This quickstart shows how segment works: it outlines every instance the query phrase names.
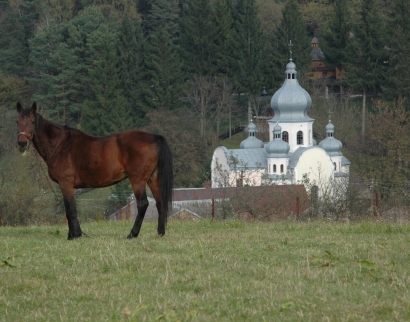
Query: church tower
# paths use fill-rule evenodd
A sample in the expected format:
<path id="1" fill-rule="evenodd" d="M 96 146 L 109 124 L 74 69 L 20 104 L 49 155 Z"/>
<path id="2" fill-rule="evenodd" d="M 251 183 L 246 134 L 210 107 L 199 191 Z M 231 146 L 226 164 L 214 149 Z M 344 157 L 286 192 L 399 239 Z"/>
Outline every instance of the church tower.
<path id="1" fill-rule="evenodd" d="M 276 124 L 279 123 L 282 128 L 282 139 L 289 144 L 291 153 L 295 152 L 300 147 L 310 147 L 314 144 L 312 128 L 314 120 L 306 114 L 312 103 L 309 93 L 298 84 L 296 66 L 290 57 L 289 62 L 286 67 L 285 76 L 285 80 L 282 86 L 273 96 L 271 100 L 271 106 L 275 114 L 273 118 L 269 120 L 270 141 L 274 140 L 272 134 Z M 291 50 L 289 55 L 292 56 Z M 292 46 L 291 41 L 289 46 Z"/>

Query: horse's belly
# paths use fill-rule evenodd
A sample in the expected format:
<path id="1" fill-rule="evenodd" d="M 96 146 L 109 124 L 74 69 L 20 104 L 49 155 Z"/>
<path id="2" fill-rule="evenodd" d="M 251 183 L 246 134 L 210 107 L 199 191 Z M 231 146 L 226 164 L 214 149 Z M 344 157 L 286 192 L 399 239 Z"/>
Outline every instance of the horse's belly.
<path id="1" fill-rule="evenodd" d="M 112 185 L 122 180 L 127 177 L 126 173 L 125 173 L 123 168 L 119 166 L 115 167 L 111 166 L 106 167 L 96 166 L 92 167 L 88 167 L 77 172 L 75 180 L 75 187 L 85 187 L 89 188 L 94 187 L 103 187 Z"/>

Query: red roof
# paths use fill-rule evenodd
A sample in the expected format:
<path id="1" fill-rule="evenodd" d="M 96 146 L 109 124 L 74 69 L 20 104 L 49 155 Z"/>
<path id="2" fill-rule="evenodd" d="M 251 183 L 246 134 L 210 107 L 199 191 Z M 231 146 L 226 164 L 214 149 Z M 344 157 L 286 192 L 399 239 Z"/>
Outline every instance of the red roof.
<path id="1" fill-rule="evenodd" d="M 237 213 L 249 213 L 258 218 L 269 218 L 273 216 L 277 217 L 279 215 L 280 217 L 287 216 L 291 214 L 299 214 L 303 212 L 311 206 L 309 198 L 303 185 L 276 185 L 272 186 L 262 186 L 254 187 L 250 186 L 242 187 L 211 188 L 197 189 L 174 189 L 173 201 L 190 201 L 212 199 L 225 199 L 229 198 L 234 208 Z"/>

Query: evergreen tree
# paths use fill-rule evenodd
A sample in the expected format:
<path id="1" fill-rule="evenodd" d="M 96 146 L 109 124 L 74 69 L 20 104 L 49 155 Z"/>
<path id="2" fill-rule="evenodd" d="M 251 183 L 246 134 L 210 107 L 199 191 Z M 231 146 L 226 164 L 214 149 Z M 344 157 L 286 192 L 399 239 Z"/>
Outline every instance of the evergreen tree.
<path id="1" fill-rule="evenodd" d="M 143 37 L 141 27 L 137 19 L 133 19 L 127 16 L 125 16 L 120 27 L 118 39 L 119 59 L 119 64 L 121 79 L 121 87 L 123 91 L 123 95 L 127 102 L 127 109 L 129 109 L 134 127 L 138 127 L 143 125 L 143 119 L 150 107 L 145 101 L 144 90 L 148 81 L 147 70 L 145 62 L 148 58 L 147 47 L 147 43 Z"/>
<path id="2" fill-rule="evenodd" d="M 388 58 L 389 67 L 385 74 L 385 78 L 382 84 L 383 93 L 386 98 L 390 100 L 402 98 L 406 100 L 407 107 L 410 102 L 409 100 L 410 90 L 410 7 L 407 0 L 394 0 L 392 4 L 392 9 L 387 27 L 387 36 L 386 43 L 388 48 L 389 60 Z"/>
<path id="3" fill-rule="evenodd" d="M 220 75 L 228 75 L 232 76 L 235 62 L 232 57 L 232 53 L 235 51 L 234 46 L 234 26 L 232 14 L 233 9 L 231 0 L 215 0 L 212 5 L 214 25 L 215 27 L 215 36 L 214 40 L 215 44 L 215 50 L 214 52 L 216 60 L 215 74 Z"/>
<path id="4" fill-rule="evenodd" d="M 238 0 L 234 11 L 235 31 L 234 38 L 236 51 L 232 54 L 235 59 L 235 65 L 233 75 L 233 81 L 238 92 L 248 94 L 248 113 L 250 119 L 251 113 L 252 103 L 256 97 L 260 95 L 267 82 L 266 73 L 268 69 L 268 59 L 269 49 L 267 39 L 262 31 L 260 21 L 258 17 L 254 0 Z"/>
<path id="5" fill-rule="evenodd" d="M 213 15 L 209 0 L 187 0 L 184 4 L 181 22 L 181 56 L 184 67 L 188 75 L 211 75 L 215 74 L 216 65 L 215 44 L 215 26 L 213 23 Z"/>
<path id="6" fill-rule="evenodd" d="M 367 93 L 370 88 L 375 94 L 379 90 L 383 75 L 383 63 L 386 58 L 386 53 L 384 39 L 384 26 L 381 17 L 377 0 L 367 0 L 362 2 L 360 15 L 361 19 L 354 30 L 353 35 L 348 47 L 350 60 L 346 67 L 346 75 L 347 73 L 346 83 L 352 88 L 361 91 L 363 96 L 362 109 L 362 140 L 364 140 L 365 130 L 366 100 Z"/>
<path id="7" fill-rule="evenodd" d="M 324 40 L 321 46 L 324 52 L 326 64 L 334 68 L 337 68 L 341 75 L 341 79 L 343 79 L 344 65 L 348 61 L 347 50 L 351 28 L 350 21 L 350 17 L 348 5 L 348 0 L 339 0 L 335 2 L 333 14 L 329 20 L 327 25 L 322 33 L 322 39 Z M 340 83 L 340 94 L 343 94 L 342 87 L 342 83 Z"/>
<path id="8" fill-rule="evenodd" d="M 283 9 L 283 16 L 275 33 L 277 44 L 278 55 L 280 56 L 281 68 L 283 70 L 289 57 L 289 45 L 291 40 L 292 44 L 291 50 L 292 52 L 292 58 L 297 67 L 299 76 L 304 77 L 310 70 L 311 62 L 311 58 L 310 54 L 311 50 L 310 41 L 299 8 L 299 6 L 296 0 L 290 0 Z"/>
<path id="9" fill-rule="evenodd" d="M 99 10 L 95 8 L 91 8 L 84 11 L 68 23 L 58 25 L 53 22 L 42 27 L 30 41 L 30 61 L 32 69 L 32 77 L 28 78 L 28 82 L 36 86 L 36 94 L 34 98 L 45 105 L 51 116 L 61 122 L 72 121 L 79 123 L 81 116 L 81 110 L 85 99 L 90 98 L 91 92 L 87 63 L 87 41 L 90 34 L 94 31 L 104 22 L 104 18 Z"/>
<path id="10" fill-rule="evenodd" d="M 12 75 L 25 76 L 28 60 L 27 39 L 24 28 L 17 13 L 9 7 L 3 12 L 0 22 L 0 70 L 5 74 Z"/>
<path id="11" fill-rule="evenodd" d="M 179 98 L 184 86 L 184 76 L 182 73 L 182 65 L 178 54 L 167 31 L 164 29 L 160 28 L 151 36 L 151 58 L 147 63 L 149 72 L 150 82 L 147 93 L 147 98 L 153 108 L 160 108 L 172 109 L 177 107 Z"/>
<path id="12" fill-rule="evenodd" d="M 149 8 L 143 18 L 142 24 L 145 35 L 149 38 L 157 29 L 161 28 L 165 29 L 168 33 L 173 43 L 177 44 L 179 40 L 179 11 L 180 11 L 178 6 L 179 2 L 178 0 L 150 0 L 148 4 Z"/>
<path id="13" fill-rule="evenodd" d="M 117 47 L 117 31 L 113 25 L 102 24 L 99 28 L 89 36 L 87 45 L 89 53 L 89 73 L 91 85 L 92 96 L 84 103 L 81 123 L 84 130 L 95 135 L 105 135 L 133 128 L 130 116 L 130 111 L 127 107 L 127 102 L 122 93 L 120 78 L 119 59 L 116 49 Z"/>

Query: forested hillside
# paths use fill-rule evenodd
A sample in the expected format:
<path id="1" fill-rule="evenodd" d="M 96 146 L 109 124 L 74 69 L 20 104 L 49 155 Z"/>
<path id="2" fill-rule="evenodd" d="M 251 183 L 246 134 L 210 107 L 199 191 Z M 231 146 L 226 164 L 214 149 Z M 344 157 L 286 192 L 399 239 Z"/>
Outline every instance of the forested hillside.
<path id="1" fill-rule="evenodd" d="M 285 66 L 289 57 L 289 40 L 293 42 L 292 57 L 297 66 L 299 81 L 315 98 L 311 113 L 315 120 L 315 135 L 318 140 L 325 134 L 324 129 L 330 111 L 337 131 L 336 136 L 343 142 L 356 178 L 377 182 L 382 187 L 406 183 L 408 178 L 409 146 L 407 121 L 410 80 L 410 8 L 408 0 L 322 0 L 316 1 L 272 0 L 0 0 L 0 180 L 0 213 L 35 214 L 32 206 L 58 207 L 58 189 L 48 179 L 41 160 L 34 153 L 23 162 L 15 148 L 15 107 L 18 100 L 27 105 L 36 100 L 40 112 L 46 117 L 96 135 L 103 135 L 134 128 L 141 128 L 165 135 L 171 144 L 175 159 L 176 187 L 199 187 L 209 180 L 211 152 L 218 143 L 218 136 L 236 124 L 247 124 L 249 110 L 254 115 L 265 115 L 267 106 L 265 102 L 258 99 L 264 88 L 271 95 L 281 86 Z M 344 73 L 337 100 L 324 101 L 322 83 L 308 81 L 312 36 L 318 38 L 328 66 L 336 67 Z M 113 189 L 118 197 L 129 193 L 125 184 Z M 350 99 L 353 94 L 361 95 L 360 106 Z M 22 198 L 28 206 L 22 210 Z"/>

